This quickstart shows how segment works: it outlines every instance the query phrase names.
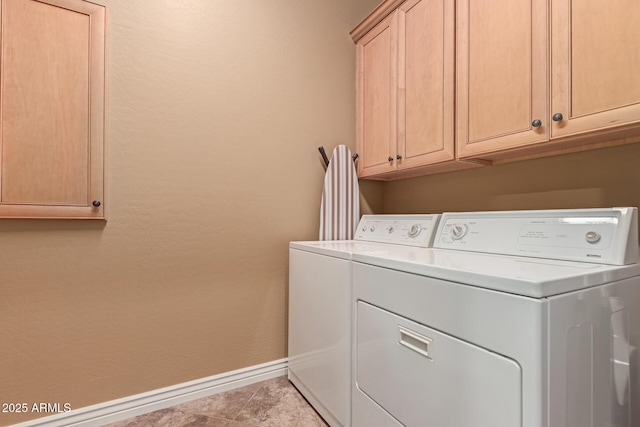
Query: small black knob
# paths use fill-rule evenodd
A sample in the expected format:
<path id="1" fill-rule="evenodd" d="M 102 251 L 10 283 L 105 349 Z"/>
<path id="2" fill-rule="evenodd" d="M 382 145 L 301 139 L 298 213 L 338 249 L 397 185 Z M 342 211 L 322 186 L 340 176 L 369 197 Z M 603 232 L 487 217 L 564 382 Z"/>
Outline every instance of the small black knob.
<path id="1" fill-rule="evenodd" d="M 389 156 L 388 159 L 389 162 L 393 161 L 393 157 Z"/>
<path id="2" fill-rule="evenodd" d="M 97 208 L 98 207 L 102 204 L 101 203 L 99 200 L 94 200 L 92 203 L 93 206 Z"/>
<path id="3" fill-rule="evenodd" d="M 553 121 L 558 122 L 563 120 L 563 115 L 560 113 L 557 113 L 552 116 Z"/>
<path id="4" fill-rule="evenodd" d="M 399 154 L 397 154 L 396 158 L 398 159 L 396 160 L 401 160 L 402 158 L 403 157 Z"/>
<path id="5" fill-rule="evenodd" d="M 535 128 L 540 127 L 542 124 L 541 120 L 537 119 L 535 119 L 534 121 L 533 119 L 532 126 Z"/>

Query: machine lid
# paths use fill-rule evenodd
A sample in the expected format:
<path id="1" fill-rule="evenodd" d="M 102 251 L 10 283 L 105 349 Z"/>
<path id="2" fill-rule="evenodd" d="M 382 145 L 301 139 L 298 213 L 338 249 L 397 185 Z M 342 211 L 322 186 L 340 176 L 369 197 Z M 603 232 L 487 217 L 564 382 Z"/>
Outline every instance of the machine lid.
<path id="1" fill-rule="evenodd" d="M 463 212 L 442 214 L 433 247 L 451 250 L 510 255 L 615 265 L 624 265 L 638 263 L 638 229 L 637 208 L 603 208 L 601 209 L 585 209 L 485 212 Z"/>
<path id="2" fill-rule="evenodd" d="M 368 242 L 339 240 L 335 241 L 306 241 L 290 242 L 289 248 L 318 254 L 350 260 L 354 252 L 361 252 L 378 249 L 379 250 L 384 248 L 379 244 Z"/>
<path id="3" fill-rule="evenodd" d="M 536 298 L 546 297 L 596 286 L 640 275 L 640 264 L 618 266 L 559 260 L 540 259 L 536 258 L 433 249 L 397 247 L 392 250 L 387 249 L 353 254 L 353 261 L 443 280 Z"/>

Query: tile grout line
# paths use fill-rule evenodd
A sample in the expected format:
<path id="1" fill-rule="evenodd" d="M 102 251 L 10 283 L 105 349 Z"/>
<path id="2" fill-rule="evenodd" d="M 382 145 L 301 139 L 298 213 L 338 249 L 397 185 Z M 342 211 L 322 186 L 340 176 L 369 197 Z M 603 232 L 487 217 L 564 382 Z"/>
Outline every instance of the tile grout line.
<path id="1" fill-rule="evenodd" d="M 174 413 L 178 413 L 183 415 L 198 416 L 204 417 L 208 419 L 209 420 L 220 420 L 229 421 L 233 422 L 233 420 L 229 420 L 228 418 L 222 417 L 212 416 L 206 415 L 199 413 L 194 412 L 190 412 L 178 409 L 174 409 L 174 407 L 170 407 L 165 409 L 171 409 Z"/>
<path id="2" fill-rule="evenodd" d="M 257 393 L 261 391 L 265 386 L 263 384 L 259 389 L 255 391 L 243 406 L 236 414 L 231 421 L 235 423 L 236 419 L 242 411 L 242 410 L 246 408 Z"/>

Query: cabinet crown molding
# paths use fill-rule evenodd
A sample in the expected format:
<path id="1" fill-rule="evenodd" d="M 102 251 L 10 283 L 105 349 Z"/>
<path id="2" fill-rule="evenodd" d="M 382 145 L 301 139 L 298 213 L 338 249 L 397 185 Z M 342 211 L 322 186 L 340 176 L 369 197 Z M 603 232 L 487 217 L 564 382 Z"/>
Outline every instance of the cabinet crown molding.
<path id="1" fill-rule="evenodd" d="M 385 0 L 374 9 L 359 25 L 350 32 L 350 35 L 355 44 L 359 40 L 376 25 L 401 5 L 406 0 Z"/>

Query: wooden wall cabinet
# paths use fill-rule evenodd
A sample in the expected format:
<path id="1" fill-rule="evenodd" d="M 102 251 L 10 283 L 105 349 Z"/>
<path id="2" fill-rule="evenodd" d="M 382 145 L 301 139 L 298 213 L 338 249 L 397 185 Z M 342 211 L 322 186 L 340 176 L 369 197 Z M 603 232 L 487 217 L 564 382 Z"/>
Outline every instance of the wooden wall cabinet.
<path id="1" fill-rule="evenodd" d="M 397 154 L 397 60 L 397 25 L 398 17 L 396 13 L 391 13 L 356 43 L 356 149 L 359 155 L 358 162 L 358 176 L 363 177 L 388 173 L 396 169 L 395 159 Z"/>
<path id="2" fill-rule="evenodd" d="M 455 29 L 454 0 L 408 0 L 403 2 L 385 1 L 361 24 L 351 32 L 356 48 L 357 87 L 356 92 L 356 135 L 358 158 L 358 173 L 360 178 L 392 179 L 478 166 L 482 163 L 462 162 L 456 159 L 454 141 L 454 45 Z"/>
<path id="3" fill-rule="evenodd" d="M 459 157 L 500 161 L 531 155 L 535 156 L 574 151 L 634 141 L 640 119 L 640 27 L 635 24 L 640 18 L 640 3 L 635 0 L 621 0 L 607 8 L 597 0 L 553 0 L 515 0 L 479 3 L 471 0 L 457 0 L 457 147 Z"/>
<path id="4" fill-rule="evenodd" d="M 640 3 L 636 0 L 620 0 L 606 5 L 597 0 L 553 0 L 551 6 L 551 115 L 562 119 L 551 123 L 551 139 L 595 131 L 604 131 L 640 123 L 640 17 Z"/>
<path id="5" fill-rule="evenodd" d="M 547 61 L 547 11 L 546 0 L 518 0 L 483 2 L 468 0 L 459 0 L 457 12 L 457 131 L 458 152 L 461 157 L 471 157 L 515 147 L 548 141 Z M 536 127 L 531 124 L 536 118 L 542 122 Z"/>
<path id="6" fill-rule="evenodd" d="M 105 219 L 105 117 L 106 85 L 105 70 L 106 12 L 103 6 L 79 0 L 1 0 L 1 26 L 0 88 L 0 218 L 72 218 Z"/>

